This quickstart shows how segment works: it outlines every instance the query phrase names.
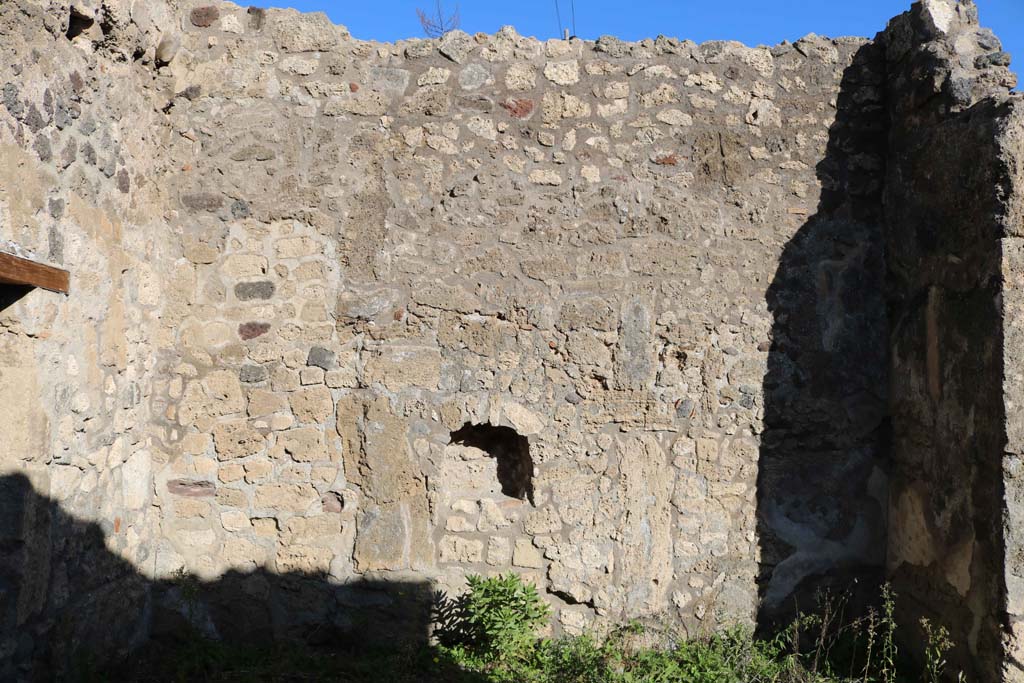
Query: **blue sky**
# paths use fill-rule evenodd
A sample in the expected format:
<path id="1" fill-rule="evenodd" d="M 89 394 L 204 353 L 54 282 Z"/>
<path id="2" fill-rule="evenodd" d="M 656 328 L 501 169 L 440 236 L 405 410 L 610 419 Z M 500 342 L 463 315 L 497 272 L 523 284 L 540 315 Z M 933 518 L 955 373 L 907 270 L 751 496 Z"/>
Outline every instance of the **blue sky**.
<path id="1" fill-rule="evenodd" d="M 608 33 L 630 41 L 660 34 L 699 41 L 715 39 L 736 39 L 749 45 L 778 43 L 784 39 L 794 40 L 810 32 L 831 36 L 850 35 L 872 36 L 883 28 L 887 19 L 909 8 L 909 0 L 557 0 L 563 26 L 571 28 L 572 5 L 575 1 L 576 34 L 589 40 Z M 305 11 L 325 11 L 335 22 L 343 24 L 358 38 L 386 41 L 423 35 L 416 14 L 416 7 L 432 8 L 434 0 L 271 0 L 272 5 L 293 7 Z M 503 25 L 513 24 L 521 34 L 547 38 L 558 35 L 555 0 L 462 0 L 458 3 L 463 31 L 493 33 Z M 1019 72 L 1024 60 L 1024 0 L 977 0 L 983 24 L 993 29 L 1004 42 L 1004 48 L 1022 61 L 1013 65 Z M 442 0 L 448 10 L 456 7 L 454 0 Z"/>

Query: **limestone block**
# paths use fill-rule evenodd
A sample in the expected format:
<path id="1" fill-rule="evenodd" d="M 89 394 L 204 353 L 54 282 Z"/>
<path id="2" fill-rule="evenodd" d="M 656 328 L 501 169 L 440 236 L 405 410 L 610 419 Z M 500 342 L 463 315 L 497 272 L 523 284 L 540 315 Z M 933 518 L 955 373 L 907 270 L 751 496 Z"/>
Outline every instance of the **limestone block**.
<path id="1" fill-rule="evenodd" d="M 480 517 L 477 525 L 477 529 L 482 532 L 489 532 L 509 526 L 512 522 L 505 514 L 501 507 L 493 500 L 485 498 L 480 500 L 479 504 L 480 510 Z"/>
<path id="2" fill-rule="evenodd" d="M 205 551 L 213 550 L 217 540 L 217 535 L 212 529 L 203 527 L 184 527 L 171 530 L 171 539 L 182 554 L 193 557 Z M 188 524 L 193 522 L 183 522 Z"/>
<path id="3" fill-rule="evenodd" d="M 211 511 L 210 501 L 184 498 L 175 501 L 174 508 L 174 516 L 181 519 L 202 519 L 207 517 Z"/>
<path id="4" fill-rule="evenodd" d="M 239 413 L 244 410 L 244 398 L 239 379 L 236 373 L 228 370 L 213 371 L 203 379 L 203 385 L 210 400 L 209 409 L 210 413 L 217 416 Z"/>
<path id="5" fill-rule="evenodd" d="M 147 504 L 153 483 L 152 474 L 152 454 L 147 450 L 138 450 L 127 459 L 121 469 L 123 502 L 126 510 L 140 510 Z"/>
<path id="6" fill-rule="evenodd" d="M 751 125 L 765 127 L 778 127 L 782 126 L 782 122 L 781 113 L 774 103 L 766 99 L 755 98 L 752 99 L 745 117 L 745 122 Z"/>
<path id="7" fill-rule="evenodd" d="M 389 102 L 382 94 L 372 91 L 362 91 L 353 96 L 333 98 L 324 103 L 323 112 L 325 116 L 340 116 L 346 114 L 351 114 L 359 116 L 382 116 L 387 110 Z"/>
<path id="8" fill-rule="evenodd" d="M 290 406 L 297 420 L 301 423 L 324 423 L 334 412 L 333 398 L 329 389 L 324 386 L 312 386 L 292 393 L 289 397 Z"/>
<path id="9" fill-rule="evenodd" d="M 303 546 L 299 545 L 289 545 L 278 548 L 275 560 L 276 569 L 280 573 L 287 573 L 292 572 L 310 575 L 321 574 L 327 574 L 330 570 L 330 564 L 334 554 L 332 550 L 328 548 Z"/>
<path id="10" fill-rule="evenodd" d="M 464 517 L 456 515 L 448 518 L 445 525 L 446 530 L 457 533 L 465 533 L 475 531 L 475 526 Z"/>
<path id="11" fill-rule="evenodd" d="M 317 427 L 305 427 L 287 430 L 280 432 L 277 437 L 277 445 L 284 455 L 289 456 L 297 462 L 309 462 L 321 460 L 328 460 L 329 456 L 324 445 L 323 432 Z"/>
<path id="12" fill-rule="evenodd" d="M 406 568 L 408 564 L 406 545 L 409 531 L 406 520 L 406 507 L 400 503 L 388 503 L 380 506 L 370 505 L 362 509 L 357 517 L 357 529 L 353 559 L 358 571 L 394 570 Z"/>
<path id="13" fill-rule="evenodd" d="M 292 517 L 285 522 L 281 531 L 282 542 L 289 545 L 296 544 L 313 546 L 322 545 L 330 546 L 336 542 L 338 536 L 342 531 L 342 524 L 341 519 L 338 515 L 329 514 L 310 517 Z"/>
<path id="14" fill-rule="evenodd" d="M 445 563 L 479 563 L 483 561 L 484 551 L 484 545 L 482 541 L 473 539 L 468 539 L 458 536 L 447 535 L 442 538 L 439 547 L 439 561 Z"/>
<path id="15" fill-rule="evenodd" d="M 652 613 L 662 608 L 672 576 L 672 529 L 671 496 L 673 484 L 672 478 L 663 474 L 668 465 L 667 457 L 654 435 L 645 434 L 620 440 L 621 495 L 626 509 L 625 524 L 621 531 L 623 539 L 622 576 L 636 577 L 630 581 L 628 604 L 633 613 Z"/>
<path id="16" fill-rule="evenodd" d="M 617 99 L 607 104 L 598 104 L 597 111 L 598 115 L 604 118 L 613 118 L 624 115 L 628 112 L 628 100 L 624 99 Z"/>
<path id="17" fill-rule="evenodd" d="M 245 420 L 233 420 L 215 425 L 213 429 L 213 436 L 218 458 L 222 460 L 251 456 L 260 453 L 265 447 L 265 439 L 264 434 L 253 427 Z"/>
<path id="18" fill-rule="evenodd" d="M 556 171 L 549 169 L 536 169 L 530 172 L 529 177 L 530 182 L 538 185 L 555 186 L 561 185 L 563 180 L 560 174 Z"/>
<path id="19" fill-rule="evenodd" d="M 316 254 L 319 250 L 319 246 L 317 242 L 310 237 L 300 236 L 282 238 L 276 241 L 275 246 L 277 257 L 281 259 L 288 259 L 299 258 Z"/>
<path id="20" fill-rule="evenodd" d="M 318 367 L 307 367 L 300 370 L 300 384 L 303 386 L 307 386 L 325 383 L 325 371 Z"/>
<path id="21" fill-rule="evenodd" d="M 556 533 L 562 529 L 562 522 L 555 507 L 551 506 L 547 506 L 535 511 L 524 520 L 524 530 L 529 534 L 536 535 Z"/>
<path id="22" fill-rule="evenodd" d="M 311 58 L 306 56 L 292 55 L 282 59 L 280 68 L 286 72 L 300 76 L 307 76 L 315 73 L 319 66 L 319 61 L 316 57 Z"/>
<path id="23" fill-rule="evenodd" d="M 277 46 L 284 52 L 295 53 L 321 51 L 327 51 L 336 46 L 342 36 L 347 37 L 347 31 L 344 27 L 334 25 L 323 12 L 301 13 L 291 10 L 276 10 L 271 14 L 273 33 Z"/>
<path id="24" fill-rule="evenodd" d="M 304 513 L 315 502 L 319 502 L 319 496 L 314 488 L 308 484 L 297 483 L 293 484 L 273 483 L 260 484 L 255 487 L 254 507 L 278 513 L 283 512 Z"/>
<path id="25" fill-rule="evenodd" d="M 247 410 L 247 414 L 251 417 L 260 417 L 288 409 L 288 403 L 284 397 L 274 392 L 262 389 L 255 389 L 249 392 Z"/>
<path id="26" fill-rule="evenodd" d="M 486 558 L 486 563 L 493 566 L 505 566 L 509 564 L 511 559 L 510 543 L 508 538 L 496 536 L 492 536 L 488 540 Z"/>
<path id="27" fill-rule="evenodd" d="M 235 537 L 225 539 L 219 558 L 225 566 L 236 570 L 249 571 L 265 564 L 268 553 L 267 549 L 247 539 Z"/>
<path id="28" fill-rule="evenodd" d="M 564 61 L 553 61 L 546 64 L 544 70 L 544 74 L 546 78 L 558 85 L 567 86 L 575 84 L 579 81 L 579 63 L 575 60 L 568 60 Z"/>
<path id="29" fill-rule="evenodd" d="M 693 125 L 693 119 L 691 115 L 674 108 L 670 108 L 659 111 L 655 118 L 659 121 L 674 126 L 678 126 L 685 127 Z"/>
<path id="30" fill-rule="evenodd" d="M 956 2 L 952 0 L 923 0 L 922 5 L 921 16 L 928 27 L 936 36 L 949 32 L 950 28 L 954 21 L 957 13 Z"/>
<path id="31" fill-rule="evenodd" d="M 251 519 L 251 522 L 255 533 L 258 537 L 267 538 L 276 538 L 278 531 L 278 523 L 276 519 L 272 517 L 259 517 Z"/>
<path id="32" fill-rule="evenodd" d="M 226 510 L 221 513 L 221 523 L 225 530 L 231 532 L 244 532 L 252 529 L 252 524 L 248 516 L 243 512 L 239 510 Z"/>
<path id="33" fill-rule="evenodd" d="M 479 137 L 492 141 L 497 139 L 497 132 L 494 121 L 490 118 L 479 116 L 469 118 L 466 124 L 468 129 Z"/>
<path id="34" fill-rule="evenodd" d="M 404 115 L 419 115 L 435 117 L 445 116 L 449 113 L 451 106 L 449 89 L 441 85 L 424 86 L 417 89 L 401 106 L 400 113 Z"/>
<path id="35" fill-rule="evenodd" d="M 264 256 L 253 254 L 231 254 L 226 256 L 220 268 L 220 272 L 232 279 L 254 278 L 262 276 L 267 272 L 268 264 L 268 259 Z"/>
<path id="36" fill-rule="evenodd" d="M 410 78 L 410 74 L 409 70 L 390 67 L 373 67 L 370 71 L 369 76 L 371 89 L 402 94 L 407 88 Z"/>
<path id="37" fill-rule="evenodd" d="M 245 477 L 246 482 L 253 483 L 266 480 L 272 474 L 273 468 L 271 461 L 264 459 L 255 459 L 253 460 L 248 460 L 244 463 Z"/>
<path id="38" fill-rule="evenodd" d="M 623 307 L 620 319 L 620 338 L 614 352 L 614 376 L 616 386 L 622 389 L 645 389 L 653 384 L 655 369 L 651 313 L 647 305 L 638 300 L 632 300 Z"/>
<path id="39" fill-rule="evenodd" d="M 512 556 L 512 564 L 517 567 L 542 569 L 544 565 L 544 560 L 540 551 L 533 545 L 529 539 L 520 538 L 516 540 Z"/>
<path id="40" fill-rule="evenodd" d="M 395 345 L 383 347 L 367 360 L 365 371 L 366 381 L 371 384 L 379 383 L 391 391 L 400 391 L 407 388 L 412 388 L 429 390 L 436 389 L 440 380 L 441 355 L 436 348 Z"/>
<path id="41" fill-rule="evenodd" d="M 244 477 L 244 468 L 242 465 L 235 463 L 228 463 L 221 465 L 218 469 L 218 480 L 225 483 L 231 483 L 239 480 Z"/>
<path id="42" fill-rule="evenodd" d="M 463 63 L 469 55 L 475 49 L 476 44 L 473 38 L 461 30 L 456 29 L 446 33 L 438 42 L 438 49 L 441 54 L 453 61 L 457 63 Z"/>
<path id="43" fill-rule="evenodd" d="M 358 386 L 358 374 L 354 356 L 355 354 L 345 355 L 339 362 L 340 367 L 326 371 L 324 379 L 326 385 L 331 388 L 354 388 Z"/>
<path id="44" fill-rule="evenodd" d="M 458 445 L 450 445 L 445 447 L 444 457 L 439 466 L 439 480 L 445 492 L 456 492 L 460 495 L 487 496 L 500 494 L 500 485 L 497 474 L 497 461 L 480 449 Z"/>
<path id="45" fill-rule="evenodd" d="M 230 507 L 242 509 L 248 508 L 249 504 L 249 500 L 246 492 L 236 488 L 219 487 L 216 492 L 215 498 L 218 505 L 226 507 Z"/>
<path id="46" fill-rule="evenodd" d="M 420 75 L 417 81 L 417 85 L 421 86 L 430 85 L 438 85 L 447 83 L 451 75 L 451 71 L 445 68 L 431 67 L 427 71 Z"/>
<path id="47" fill-rule="evenodd" d="M 587 608 L 578 606 L 573 606 L 569 607 L 563 607 L 559 612 L 559 621 L 565 633 L 569 635 L 580 635 L 585 632 L 591 620 L 591 615 Z"/>

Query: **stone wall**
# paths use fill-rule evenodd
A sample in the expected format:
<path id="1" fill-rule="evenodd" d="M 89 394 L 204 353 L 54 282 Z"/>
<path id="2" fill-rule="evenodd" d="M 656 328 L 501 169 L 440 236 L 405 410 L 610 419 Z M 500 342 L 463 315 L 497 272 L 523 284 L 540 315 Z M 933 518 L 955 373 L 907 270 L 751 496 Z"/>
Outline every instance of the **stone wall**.
<path id="1" fill-rule="evenodd" d="M 921 616 L 948 627 L 961 648 L 959 664 L 976 680 L 1022 680 L 1016 664 L 1001 677 L 1005 636 L 1017 618 L 1019 555 L 1013 548 L 1019 499 L 1013 490 L 1013 447 L 1007 444 L 1007 428 L 1014 429 L 1012 392 L 998 389 L 1016 374 L 1020 355 L 1005 324 L 1013 325 L 1015 261 L 1012 236 L 1020 229 L 1013 183 L 1019 181 L 1021 99 L 1006 92 L 1014 84 L 991 33 L 979 29 L 975 9 L 968 5 L 952 9 L 937 3 L 892 21 L 885 36 L 888 67 L 889 157 L 886 191 L 886 253 L 891 319 L 891 364 L 893 455 L 887 561 L 905 627 L 918 630 Z"/>
<path id="2" fill-rule="evenodd" d="M 0 4 L 3 104 L 0 121 L 0 248 L 64 266 L 73 272 L 70 297 L 0 284 L 0 395 L 4 404 L 0 433 L 0 679 L 14 680 L 14 666 L 33 661 L 67 661 L 74 651 L 124 652 L 144 638 L 146 589 L 140 576 L 152 573 L 160 510 L 153 506 L 152 476 L 155 466 L 150 434 L 154 349 L 165 343 L 156 324 L 178 245 L 167 230 L 156 180 L 163 164 L 155 153 L 164 118 L 149 97 L 153 75 L 130 60 L 133 45 L 159 35 L 143 7 L 136 8 L 134 23 L 113 4 L 88 36 L 68 37 L 69 3 L 7 2 Z M 101 529 L 107 554 L 85 553 Z M 43 503 L 40 494 L 59 502 L 60 510 Z M 77 519 L 93 520 L 97 527 L 82 526 Z M 126 603 L 140 610 L 121 610 Z"/>
<path id="3" fill-rule="evenodd" d="M 961 618 L 930 577 L 960 577 L 903 548 L 918 518 L 946 500 L 940 477 L 971 407 L 985 411 L 985 449 L 997 447 L 999 392 L 949 392 L 931 410 L 950 417 L 934 475 L 914 469 L 923 400 L 915 362 L 929 330 L 964 330 L 989 356 L 962 345 L 942 362 L 998 381 L 1001 322 L 991 296 L 1002 261 L 993 248 L 964 264 L 980 302 L 953 326 L 907 327 L 924 290 L 955 270 L 943 250 L 932 276 L 919 275 L 918 243 L 935 216 L 961 240 L 949 216 L 1012 219 L 1004 139 L 1008 74 L 994 38 L 960 15 L 954 29 L 918 26 L 943 3 L 916 8 L 875 41 L 811 37 L 769 48 L 727 42 L 534 40 L 514 32 L 383 44 L 355 40 L 322 15 L 188 2 L 18 0 L 1 6 L 4 66 L 0 240 L 73 271 L 69 298 L 34 290 L 0 311 L 1 388 L 18 406 L 0 430 L 7 443 L 4 511 L 3 652 L 61 667 L 76 650 L 115 651 L 181 626 L 180 569 L 206 582 L 201 627 L 216 638 L 362 633 L 361 610 L 427 628 L 388 585 L 459 593 L 468 573 L 518 572 L 541 586 L 560 630 L 575 632 L 638 617 L 665 620 L 691 632 L 735 621 L 772 623 L 823 586 L 878 586 L 886 566 L 910 596 L 942 618 Z M 972 648 L 997 662 L 1002 614 L 983 601 L 1016 579 L 995 538 L 979 541 Z M 960 507 L 970 519 L 1014 529 L 1011 505 L 997 509 L 998 466 L 959 472 L 977 493 Z M 950 130 L 973 136 L 993 162 L 959 173 L 973 147 L 949 148 Z M 964 538 L 955 519 L 934 557 L 955 558 Z M 96 626 L 113 604 L 126 617 L 103 644 Z M 897 486 L 889 504 L 890 400 Z M 957 103 L 940 106 L 921 82 Z"/>
<path id="4" fill-rule="evenodd" d="M 670 618 L 687 626 L 755 618 L 759 583 L 773 608 L 814 575 L 882 568 L 885 487 L 875 441 L 884 410 L 885 319 L 878 240 L 883 138 L 880 61 L 861 39 L 808 38 L 769 49 L 731 43 L 538 41 L 512 32 L 385 45 L 356 41 L 321 16 L 220 6 L 183 13 L 182 50 L 168 68 L 176 95 L 164 106 L 173 132 L 164 155 L 182 172 L 167 176 L 189 287 L 162 315 L 175 344 L 162 351 L 154 414 L 164 417 L 155 490 L 161 509 L 161 567 L 185 566 L 209 578 L 230 568 L 322 572 L 337 580 L 377 572 L 426 576 L 443 591 L 460 591 L 467 573 L 517 569 L 542 585 L 566 631 L 640 615 Z M 451 443 L 454 432 L 476 425 L 510 428 L 528 440 L 531 496 L 508 495 L 497 480 L 503 464 L 473 445 Z"/>

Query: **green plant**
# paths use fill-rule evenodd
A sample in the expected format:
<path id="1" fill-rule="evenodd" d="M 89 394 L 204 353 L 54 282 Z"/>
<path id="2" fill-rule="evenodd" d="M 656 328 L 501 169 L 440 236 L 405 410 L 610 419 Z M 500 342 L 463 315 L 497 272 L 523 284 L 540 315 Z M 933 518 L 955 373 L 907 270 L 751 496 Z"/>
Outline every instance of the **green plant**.
<path id="1" fill-rule="evenodd" d="M 898 649 L 896 643 L 896 633 L 895 606 L 896 594 L 887 582 L 882 587 L 881 642 L 881 657 L 880 668 L 882 683 L 894 683 L 896 679 L 896 672 L 897 666 L 896 662 Z"/>
<path id="2" fill-rule="evenodd" d="M 544 640 L 539 643 L 536 662 L 538 670 L 536 681 L 556 680 L 566 683 L 603 683 L 607 681 L 608 649 L 606 645 L 598 642 L 588 634 L 553 640 Z"/>
<path id="3" fill-rule="evenodd" d="M 882 589 L 880 606 L 861 617 L 849 618 L 847 597 L 821 594 L 815 614 L 800 614 L 792 624 L 771 638 L 757 637 L 749 626 L 716 627 L 711 619 L 689 634 L 680 633 L 681 626 L 673 621 L 630 622 L 601 637 L 592 632 L 546 639 L 538 635 L 550 612 L 537 590 L 512 573 L 491 578 L 469 577 L 469 590 L 457 600 L 440 599 L 439 614 L 448 630 L 438 646 L 370 648 L 307 648 L 297 644 L 280 644 L 272 648 L 243 647 L 210 641 L 196 632 L 171 651 L 155 647 L 156 664 L 139 664 L 134 673 L 159 672 L 160 680 L 226 682 L 296 680 L 387 681 L 414 683 L 435 679 L 455 683 L 907 683 L 918 680 L 939 683 L 948 668 L 946 656 L 953 644 L 946 629 L 921 621 L 926 642 L 924 670 L 898 658 L 895 594 L 888 585 Z M 182 569 L 175 577 L 186 605 L 198 601 L 200 583 Z M 157 680 L 121 675 L 113 680 Z"/>
<path id="4" fill-rule="evenodd" d="M 524 651 L 532 646 L 537 637 L 537 632 L 547 619 L 549 610 L 532 584 L 524 583 L 518 575 L 511 573 L 490 578 L 473 575 L 466 578 L 470 588 L 462 599 L 461 611 L 465 620 L 461 644 L 466 654 L 486 662 L 502 661 L 520 657 Z"/>
<path id="5" fill-rule="evenodd" d="M 200 597 L 200 590 L 201 586 L 197 577 L 182 566 L 175 570 L 171 578 L 172 583 L 177 586 L 180 591 L 186 607 L 188 624 L 191 628 L 196 628 L 196 618 Z"/>
<path id="6" fill-rule="evenodd" d="M 925 656 L 925 683 L 940 683 L 946 664 L 945 654 L 951 649 L 953 644 L 949 637 L 947 629 L 943 626 L 934 627 L 927 618 L 921 618 L 920 624 L 926 637 Z"/>

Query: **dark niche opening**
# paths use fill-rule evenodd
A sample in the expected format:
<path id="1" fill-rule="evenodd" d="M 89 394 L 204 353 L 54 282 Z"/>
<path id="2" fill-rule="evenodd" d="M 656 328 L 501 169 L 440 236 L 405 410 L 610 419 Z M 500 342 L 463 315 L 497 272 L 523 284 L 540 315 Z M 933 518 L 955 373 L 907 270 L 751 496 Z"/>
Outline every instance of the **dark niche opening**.
<path id="1" fill-rule="evenodd" d="M 504 495 L 533 503 L 533 462 L 530 454 L 528 439 L 509 427 L 503 426 L 494 426 L 488 423 L 478 424 L 466 423 L 463 427 L 451 433 L 451 443 L 479 449 L 497 460 L 497 478 Z"/>
<path id="2" fill-rule="evenodd" d="M 72 40 L 86 33 L 94 25 L 94 20 L 92 17 L 84 16 L 72 8 L 70 12 L 69 25 L 65 36 L 70 40 Z"/>

